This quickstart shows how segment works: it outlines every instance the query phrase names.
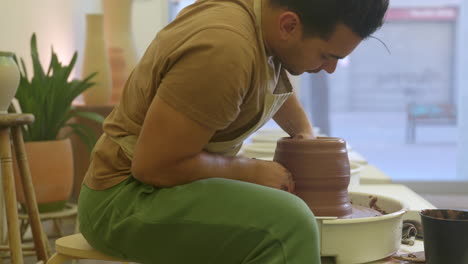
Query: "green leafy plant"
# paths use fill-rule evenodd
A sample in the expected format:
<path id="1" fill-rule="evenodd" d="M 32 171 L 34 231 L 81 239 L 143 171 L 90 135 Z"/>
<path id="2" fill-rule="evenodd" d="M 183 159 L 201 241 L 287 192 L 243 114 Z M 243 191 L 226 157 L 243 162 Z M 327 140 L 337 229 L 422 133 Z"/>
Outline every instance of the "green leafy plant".
<path id="1" fill-rule="evenodd" d="M 77 59 L 77 52 L 74 53 L 69 65 L 62 65 L 52 47 L 52 57 L 47 72 L 44 71 L 39 59 L 36 36 L 34 33 L 31 38 L 31 54 L 33 70 L 33 75 L 30 80 L 23 59 L 20 60 L 21 64 L 20 69 L 21 75 L 19 87 L 17 91 L 16 97 L 24 113 L 32 113 L 35 117 L 35 122 L 23 128 L 24 141 L 42 141 L 55 140 L 59 139 L 59 132 L 64 128 L 69 127 L 71 130 L 62 137 L 66 137 L 75 132 L 84 142 L 90 151 L 96 142 L 96 138 L 92 130 L 86 126 L 70 122 L 73 117 L 79 117 L 102 123 L 104 118 L 97 113 L 80 111 L 73 108 L 72 104 L 73 100 L 86 90 L 95 84 L 89 81 L 97 74 L 95 72 L 82 80 L 73 79 L 69 80 Z M 18 65 L 18 59 L 14 57 Z"/>

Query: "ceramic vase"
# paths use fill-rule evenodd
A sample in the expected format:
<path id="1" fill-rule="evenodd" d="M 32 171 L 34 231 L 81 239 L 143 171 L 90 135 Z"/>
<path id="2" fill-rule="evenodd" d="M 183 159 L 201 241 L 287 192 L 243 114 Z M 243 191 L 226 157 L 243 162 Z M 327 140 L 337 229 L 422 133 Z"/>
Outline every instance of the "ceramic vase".
<path id="1" fill-rule="evenodd" d="M 13 61 L 14 54 L 9 52 L 0 52 L 0 114 L 4 114 L 8 112 L 7 111 L 12 99 L 15 95 L 20 81 L 20 75 L 19 70 L 14 60 Z"/>
<path id="2" fill-rule="evenodd" d="M 83 94 L 84 101 L 86 105 L 106 105 L 110 103 L 112 91 L 112 86 L 109 62 L 108 60 L 103 33 L 104 32 L 103 25 L 103 14 L 88 14 L 86 17 L 86 36 L 82 74 L 82 78 L 85 78 L 96 71 L 97 73 L 92 80 L 95 84 L 95 85 L 86 90 Z"/>
<path id="3" fill-rule="evenodd" d="M 296 184 L 296 195 L 303 199 L 316 216 L 335 216 L 341 218 L 346 218 L 351 216 L 352 212 L 352 207 L 349 199 L 347 187 L 350 181 L 350 165 L 347 154 L 346 144 L 344 140 L 338 138 L 320 137 L 316 139 L 300 139 L 282 138 L 277 143 L 277 147 L 275 151 L 274 161 L 278 162 L 290 171 Z"/>
<path id="4" fill-rule="evenodd" d="M 114 105 L 119 101 L 126 81 L 137 62 L 137 54 L 132 32 L 131 24 L 132 0 L 103 0 L 102 4 L 104 15 L 104 26 L 106 45 L 110 63 L 112 78 L 112 96 L 111 101 Z"/>

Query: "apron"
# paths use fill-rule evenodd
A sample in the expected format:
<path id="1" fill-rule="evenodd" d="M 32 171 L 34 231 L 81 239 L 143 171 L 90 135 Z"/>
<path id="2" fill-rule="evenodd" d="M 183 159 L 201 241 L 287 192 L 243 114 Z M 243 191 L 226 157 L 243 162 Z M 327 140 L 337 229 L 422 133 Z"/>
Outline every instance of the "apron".
<path id="1" fill-rule="evenodd" d="M 265 92 L 264 105 L 261 117 L 258 122 L 238 137 L 232 140 L 220 142 L 210 142 L 204 146 L 203 150 L 212 153 L 220 154 L 226 156 L 235 156 L 241 148 L 244 140 L 259 129 L 272 118 L 292 92 L 275 93 L 275 91 L 288 91 L 289 80 L 286 74 L 282 68 L 278 66 L 279 77 L 275 72 L 275 66 L 268 62 L 268 60 L 264 44 L 261 26 L 261 0 L 254 0 L 254 11 L 256 19 L 256 27 L 257 37 L 260 41 L 261 55 L 261 63 L 259 69 L 260 76 L 264 78 L 260 84 L 259 89 L 264 89 Z M 135 135 L 128 135 L 130 136 L 118 137 L 109 137 L 120 146 L 127 157 L 131 160 L 133 159 L 134 150 L 138 137 Z"/>

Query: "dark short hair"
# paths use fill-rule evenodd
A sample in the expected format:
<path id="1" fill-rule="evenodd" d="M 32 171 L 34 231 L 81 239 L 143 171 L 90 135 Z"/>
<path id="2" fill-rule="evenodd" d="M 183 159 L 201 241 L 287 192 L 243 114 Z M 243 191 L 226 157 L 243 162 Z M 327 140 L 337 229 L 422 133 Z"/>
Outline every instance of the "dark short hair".
<path id="1" fill-rule="evenodd" d="M 337 24 L 342 23 L 347 26 L 355 33 L 363 39 L 368 37 L 382 26 L 384 17 L 389 5 L 389 0 L 269 0 L 273 6 L 286 8 L 299 16 L 304 27 L 304 34 L 307 36 L 318 35 L 324 39 L 328 39 L 335 29 Z"/>

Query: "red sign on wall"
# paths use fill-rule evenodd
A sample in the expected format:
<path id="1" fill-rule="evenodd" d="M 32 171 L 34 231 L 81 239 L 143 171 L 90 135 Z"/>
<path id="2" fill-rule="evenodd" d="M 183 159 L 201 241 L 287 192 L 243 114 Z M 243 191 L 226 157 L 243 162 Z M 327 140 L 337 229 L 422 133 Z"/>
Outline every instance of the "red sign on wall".
<path id="1" fill-rule="evenodd" d="M 389 9 L 386 15 L 386 21 L 453 21 L 457 19 L 458 15 L 458 9 L 451 7 L 446 7 L 442 8 L 393 8 Z"/>

